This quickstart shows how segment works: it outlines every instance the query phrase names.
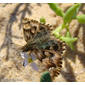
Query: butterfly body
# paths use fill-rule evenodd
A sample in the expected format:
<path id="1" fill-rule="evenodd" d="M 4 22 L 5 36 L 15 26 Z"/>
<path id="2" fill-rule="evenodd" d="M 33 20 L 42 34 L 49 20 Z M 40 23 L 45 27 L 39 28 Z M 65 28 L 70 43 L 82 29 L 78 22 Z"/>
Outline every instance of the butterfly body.
<path id="1" fill-rule="evenodd" d="M 52 26 L 43 24 L 40 23 L 35 20 L 31 20 L 27 18 L 26 17 L 23 21 L 23 32 L 26 43 L 27 41 L 26 45 L 25 45 L 22 47 L 21 48 L 22 52 L 28 52 L 29 50 L 29 55 L 32 54 L 34 54 L 37 59 L 39 59 L 39 60 L 42 64 L 41 66 L 44 71 L 46 70 L 47 72 L 47 69 L 50 73 L 52 77 L 57 76 L 59 74 L 62 67 L 62 58 L 63 52 L 64 52 L 66 48 L 65 47 L 65 43 L 55 38 L 51 33 L 51 32 L 53 28 Z"/>

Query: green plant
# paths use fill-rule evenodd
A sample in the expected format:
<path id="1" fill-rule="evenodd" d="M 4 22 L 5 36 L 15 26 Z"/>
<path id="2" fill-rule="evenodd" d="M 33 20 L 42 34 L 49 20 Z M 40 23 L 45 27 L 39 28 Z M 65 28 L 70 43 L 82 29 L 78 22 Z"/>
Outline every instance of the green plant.
<path id="1" fill-rule="evenodd" d="M 46 21 L 44 17 L 41 17 L 40 20 L 41 23 L 44 24 L 46 23 Z"/>
<path id="2" fill-rule="evenodd" d="M 71 22 L 73 19 L 77 19 L 79 23 L 84 24 L 85 24 L 85 14 L 83 14 L 79 16 L 77 16 L 77 14 L 79 10 L 79 9 L 82 4 L 79 3 L 75 4 L 72 6 L 64 13 L 60 7 L 59 8 L 58 4 L 52 3 L 47 4 L 49 5 L 52 10 L 57 14 L 55 15 L 61 16 L 63 19 L 63 24 L 62 24 L 56 28 L 56 29 L 52 31 L 52 34 L 57 38 L 63 41 L 65 41 L 65 44 L 66 42 L 68 46 L 73 50 L 74 50 L 74 45 L 73 45 L 76 40 L 77 42 L 77 38 L 76 37 L 72 37 L 72 36 L 69 30 L 69 26 Z M 46 82 L 50 81 L 51 82 L 52 81 L 50 76 L 49 72 L 44 72 L 41 77 L 40 80 L 42 82 Z M 66 32 L 64 36 L 63 36 L 59 33 L 64 29 L 66 29 Z M 46 21 L 44 17 L 42 18 L 40 18 L 40 22 L 42 23 L 46 23 Z"/>
<path id="3" fill-rule="evenodd" d="M 60 7 L 59 8 L 58 4 L 52 3 L 48 3 L 49 7 L 57 14 L 55 15 L 61 16 L 63 19 L 63 24 L 58 27 L 54 30 L 53 30 L 52 34 L 54 34 L 56 38 L 60 38 L 59 39 L 66 42 L 69 47 L 70 47 L 73 51 L 74 47 L 73 43 L 78 40 L 76 39 L 78 38 L 72 37 L 72 35 L 70 34 L 69 27 L 69 26 L 71 22 L 73 19 L 77 19 L 79 23 L 84 24 L 85 24 L 85 14 L 83 14 L 79 16 L 77 16 L 77 14 L 79 10 L 79 9 L 82 4 L 78 3 L 73 5 L 68 9 L 66 9 L 68 10 L 64 13 Z M 66 29 L 66 34 L 63 36 L 59 33 L 64 29 Z"/>
<path id="4" fill-rule="evenodd" d="M 52 82 L 52 80 L 49 72 L 47 71 L 45 72 L 41 75 L 40 82 Z"/>

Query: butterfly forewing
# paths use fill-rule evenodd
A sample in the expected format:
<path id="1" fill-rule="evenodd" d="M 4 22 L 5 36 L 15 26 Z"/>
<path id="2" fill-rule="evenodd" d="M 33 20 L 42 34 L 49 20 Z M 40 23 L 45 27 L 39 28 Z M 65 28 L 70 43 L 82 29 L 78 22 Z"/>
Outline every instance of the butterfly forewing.
<path id="1" fill-rule="evenodd" d="M 23 21 L 23 31 L 24 37 L 26 42 L 33 38 L 34 38 L 35 35 L 39 32 L 41 32 L 41 30 L 48 30 L 48 31 L 52 30 L 53 27 L 50 25 L 46 25 L 39 23 L 37 23 L 39 22 L 35 20 L 31 20 L 27 18 L 24 18 Z"/>

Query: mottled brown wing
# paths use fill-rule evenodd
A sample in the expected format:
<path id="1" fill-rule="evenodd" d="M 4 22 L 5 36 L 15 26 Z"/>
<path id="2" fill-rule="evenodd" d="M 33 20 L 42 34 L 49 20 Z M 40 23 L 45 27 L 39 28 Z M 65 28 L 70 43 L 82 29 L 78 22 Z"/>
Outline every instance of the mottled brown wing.
<path id="1" fill-rule="evenodd" d="M 54 43 L 49 44 L 49 42 L 47 44 L 49 45 L 43 44 L 47 46 L 46 47 L 45 49 L 37 50 L 38 51 L 35 50 L 34 52 L 36 56 L 41 62 L 42 66 L 41 64 L 41 68 L 44 72 L 46 70 L 47 72 L 47 69 L 50 73 L 52 78 L 59 75 L 60 72 L 62 67 L 62 57 L 64 54 L 66 50 L 66 44 L 63 42 L 57 39 L 49 41 L 52 42 Z"/>
<path id="2" fill-rule="evenodd" d="M 48 32 L 52 31 L 53 28 L 51 26 L 42 24 L 34 20 L 30 20 L 27 18 L 26 17 L 23 21 L 23 31 L 26 42 L 27 42 L 32 39 L 34 39 L 33 42 L 35 41 L 36 44 L 33 46 L 35 46 L 30 53 L 33 53 L 35 56 L 36 57 L 41 61 L 42 65 L 41 67 L 45 70 L 48 70 L 50 73 L 52 77 L 56 76 L 60 73 L 62 66 L 62 57 L 66 49 L 66 47 L 65 43 L 55 38 L 51 38 L 52 35 L 50 33 L 49 40 L 47 36 L 47 39 L 44 43 L 42 39 L 45 39 L 41 36 L 41 38 L 36 38 L 36 34 L 37 35 L 37 37 L 40 32 L 40 36 L 42 34 L 42 30 L 46 29 L 45 30 L 45 31 L 48 30 Z M 29 45 L 28 44 L 30 43 L 27 43 L 28 47 Z M 32 45 L 31 49 L 33 47 Z M 26 47 L 27 49 L 27 46 L 25 46 Z M 45 35 L 44 37 L 46 37 Z M 37 39 L 37 43 L 36 41 Z M 39 39 L 39 43 L 38 41 Z M 42 45 L 39 45 L 40 44 Z"/>
<path id="3" fill-rule="evenodd" d="M 49 25 L 42 24 L 35 20 L 27 19 L 29 18 L 24 18 L 23 21 L 23 32 L 26 43 L 27 42 L 31 39 L 39 32 L 44 29 L 48 30 L 52 30 L 54 28 L 52 26 L 48 24 Z"/>

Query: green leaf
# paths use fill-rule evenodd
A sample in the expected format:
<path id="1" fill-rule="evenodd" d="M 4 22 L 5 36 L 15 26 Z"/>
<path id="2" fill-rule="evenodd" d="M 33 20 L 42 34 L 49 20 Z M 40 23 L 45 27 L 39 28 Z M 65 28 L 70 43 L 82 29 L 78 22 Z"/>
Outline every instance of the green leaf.
<path id="1" fill-rule="evenodd" d="M 66 42 L 74 42 L 78 39 L 76 38 L 70 37 L 72 38 L 62 36 L 60 39 Z"/>
<path id="2" fill-rule="evenodd" d="M 75 4 L 67 10 L 64 16 L 64 24 L 70 23 L 71 21 L 76 15 L 81 4 L 77 3 L 79 4 Z"/>
<path id="3" fill-rule="evenodd" d="M 85 14 L 83 14 L 81 15 L 76 17 L 79 23 L 84 24 L 85 24 Z"/>
<path id="4" fill-rule="evenodd" d="M 74 42 L 78 39 L 77 38 L 69 37 L 62 37 L 64 36 L 60 37 L 61 40 L 66 42 L 69 47 L 73 50 L 74 50 L 74 44 L 73 46 Z M 70 36 L 69 34 L 68 36 Z"/>
<path id="5" fill-rule="evenodd" d="M 63 22 L 62 27 L 62 29 L 66 28 L 66 26 Z"/>
<path id="6" fill-rule="evenodd" d="M 41 17 L 40 20 L 41 23 L 44 24 L 46 23 L 46 21 L 44 17 Z"/>
<path id="7" fill-rule="evenodd" d="M 80 6 L 75 10 L 74 16 L 73 14 L 72 19 L 76 19 L 76 16 L 78 12 L 80 7 L 82 4 L 78 5 Z"/>
<path id="8" fill-rule="evenodd" d="M 68 43 L 68 45 L 73 51 L 74 49 L 74 44 L 72 43 Z"/>
<path id="9" fill-rule="evenodd" d="M 56 29 L 52 31 L 52 35 L 53 33 L 56 37 L 57 38 L 61 37 L 60 36 L 60 33 L 62 29 L 62 25 L 60 25 L 60 26 L 56 28 Z"/>
<path id="10" fill-rule="evenodd" d="M 49 72 L 47 71 L 45 72 L 41 75 L 40 82 L 52 82 L 52 80 Z"/>
<path id="11" fill-rule="evenodd" d="M 71 35 L 69 31 L 68 30 L 65 36 L 65 37 L 69 37 L 70 39 Z"/>
<path id="12" fill-rule="evenodd" d="M 48 3 L 48 4 L 53 11 L 59 16 L 63 17 L 64 15 L 64 13 L 59 6 L 55 3 Z"/>

